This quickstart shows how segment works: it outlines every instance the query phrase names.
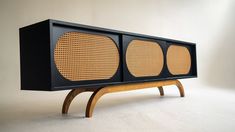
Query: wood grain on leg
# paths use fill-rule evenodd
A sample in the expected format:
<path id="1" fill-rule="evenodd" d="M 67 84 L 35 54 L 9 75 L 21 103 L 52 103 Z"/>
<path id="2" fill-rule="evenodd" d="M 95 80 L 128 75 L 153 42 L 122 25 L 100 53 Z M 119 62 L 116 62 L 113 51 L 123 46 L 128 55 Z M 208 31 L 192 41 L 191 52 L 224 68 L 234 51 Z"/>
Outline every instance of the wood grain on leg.
<path id="1" fill-rule="evenodd" d="M 104 88 L 102 88 L 94 92 L 90 98 L 87 105 L 86 110 L 86 117 L 91 117 L 93 113 L 93 111 L 97 102 L 101 96 L 102 96 L 107 93 L 108 93 L 108 91 L 106 87 Z"/>
<path id="2" fill-rule="evenodd" d="M 88 102 L 86 110 L 86 117 L 91 117 L 93 113 L 95 106 L 97 102 L 104 94 L 118 92 L 125 91 L 136 90 L 141 89 L 154 87 L 158 87 L 159 91 L 161 96 L 165 95 L 164 94 L 163 86 L 172 85 L 176 85 L 178 87 L 181 97 L 184 97 L 184 90 L 182 84 L 177 80 L 169 80 L 165 81 L 159 81 L 153 82 L 135 83 L 119 85 L 108 86 L 97 90 L 93 93 Z"/>
<path id="3" fill-rule="evenodd" d="M 176 80 L 176 86 L 178 87 L 180 94 L 181 97 L 184 97 L 185 95 L 183 86 L 179 80 Z"/>
<path id="4" fill-rule="evenodd" d="M 94 90 L 83 88 L 77 88 L 79 89 L 74 89 L 70 91 L 68 95 L 66 97 L 63 104 L 62 110 L 62 114 L 67 114 L 68 112 L 69 107 L 73 99 L 79 94 L 83 92 L 93 91 Z"/>
<path id="5" fill-rule="evenodd" d="M 158 88 L 161 96 L 164 96 L 164 91 L 162 86 L 159 86 Z"/>
<path id="6" fill-rule="evenodd" d="M 165 95 L 164 94 L 163 86 L 171 85 L 175 85 L 177 86 L 180 93 L 180 96 L 183 97 L 185 96 L 184 91 L 184 89 L 180 81 L 176 80 L 168 80 L 164 81 L 146 82 L 138 83 L 134 83 L 118 85 L 113 85 L 101 88 L 92 88 L 88 89 L 84 88 L 80 88 L 72 90 L 67 96 L 65 100 L 63 105 L 62 112 L 63 114 L 67 114 L 69 107 L 73 99 L 79 94 L 83 92 L 91 91 L 94 92 L 91 96 L 88 102 L 86 109 L 86 117 L 91 117 L 93 113 L 95 106 L 97 102 L 104 94 L 117 92 L 126 91 L 143 89 L 147 88 L 158 87 L 159 91 L 161 96 Z"/>

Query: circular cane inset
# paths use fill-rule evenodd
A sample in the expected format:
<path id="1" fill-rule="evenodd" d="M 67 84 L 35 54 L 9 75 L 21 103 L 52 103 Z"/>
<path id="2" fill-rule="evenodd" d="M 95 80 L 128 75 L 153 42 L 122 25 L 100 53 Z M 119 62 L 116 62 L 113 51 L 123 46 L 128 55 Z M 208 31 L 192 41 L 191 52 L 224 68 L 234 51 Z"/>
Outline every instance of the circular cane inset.
<path id="1" fill-rule="evenodd" d="M 149 41 L 139 40 L 132 40 L 127 48 L 126 55 L 126 61 L 128 69 L 131 74 L 136 77 L 157 76 L 161 73 L 163 67 L 164 61 L 163 53 L 161 48 L 158 43 Z"/>
<path id="2" fill-rule="evenodd" d="M 114 41 L 110 38 L 106 36 L 77 32 L 67 32 L 62 35 L 58 40 L 54 52 L 54 60 L 57 68 L 61 75 L 67 79 L 71 81 L 97 80 L 104 79 L 110 79 L 116 72 L 118 68 L 119 64 L 119 52 L 117 47 Z"/>
<path id="3" fill-rule="evenodd" d="M 191 58 L 189 50 L 185 47 L 182 46 L 173 45 L 169 46 L 169 47 L 167 51 L 167 65 L 169 72 L 173 75 L 177 75 L 188 74 L 190 70 L 191 66 Z"/>

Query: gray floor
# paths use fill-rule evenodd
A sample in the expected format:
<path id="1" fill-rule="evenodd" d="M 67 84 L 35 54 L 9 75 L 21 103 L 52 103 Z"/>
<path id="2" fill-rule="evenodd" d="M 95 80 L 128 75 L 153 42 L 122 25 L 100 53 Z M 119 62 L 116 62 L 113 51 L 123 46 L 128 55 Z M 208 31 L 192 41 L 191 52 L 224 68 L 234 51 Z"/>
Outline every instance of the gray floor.
<path id="1" fill-rule="evenodd" d="M 153 88 L 142 90 L 128 92 L 124 92 L 106 95 L 100 99 L 95 109 L 93 117 L 89 119 L 83 117 L 87 100 L 91 93 L 86 93 L 82 94 L 75 99 L 67 116 L 62 116 L 60 113 L 63 99 L 68 91 L 52 92 L 40 92 L 42 93 L 27 91 L 18 91 L 18 95 L 14 98 L 10 97 L 1 98 L 0 119 L 0 132 L 13 132 L 18 131 L 25 132 L 30 131 L 39 132 L 70 131 L 85 132 L 98 131 L 103 132 L 118 131 L 116 132 L 125 131 L 141 132 L 143 131 L 154 132 L 158 131 L 165 132 L 235 132 L 235 92 L 230 90 L 223 90 L 225 89 L 197 86 L 190 86 L 186 84 L 185 89 L 186 97 L 180 98 L 177 90 L 175 86 L 165 87 L 165 97 L 160 97 L 157 89 Z"/>

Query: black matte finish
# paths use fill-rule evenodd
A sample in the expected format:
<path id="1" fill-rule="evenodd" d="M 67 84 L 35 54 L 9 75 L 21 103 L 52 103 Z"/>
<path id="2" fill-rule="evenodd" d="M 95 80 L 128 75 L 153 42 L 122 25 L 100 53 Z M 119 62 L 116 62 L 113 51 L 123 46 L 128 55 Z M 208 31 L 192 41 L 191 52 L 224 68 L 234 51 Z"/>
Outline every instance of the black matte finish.
<path id="1" fill-rule="evenodd" d="M 141 82 L 157 80 L 164 80 L 186 78 L 197 77 L 196 50 L 196 45 L 192 43 L 169 39 L 145 35 L 113 30 L 89 26 L 65 22 L 58 21 L 54 20 L 47 20 L 42 22 L 21 28 L 20 29 L 20 48 L 21 70 L 21 90 L 41 90 L 46 91 L 61 90 L 77 88 L 82 87 L 100 87 L 110 85 L 120 84 L 134 82 Z M 72 31 L 76 31 L 94 34 L 98 34 L 107 36 L 111 38 L 116 44 L 119 50 L 120 56 L 120 62 L 119 67 L 117 71 L 114 76 L 110 79 L 103 80 L 83 81 L 70 81 L 63 77 L 58 71 L 55 65 L 54 60 L 54 52 L 55 46 L 59 37 L 63 34 Z M 131 75 L 126 67 L 125 56 L 126 49 L 129 43 L 132 39 L 148 40 L 157 42 L 163 50 L 164 58 L 164 64 L 163 69 L 159 76 L 147 77 L 140 77 L 136 78 Z M 182 45 L 188 48 L 190 52 L 191 56 L 192 63 L 190 72 L 186 75 L 182 75 L 174 76 L 170 74 L 167 68 L 166 63 L 166 53 L 167 49 L 171 44 Z"/>
<path id="2" fill-rule="evenodd" d="M 20 29 L 20 58 L 21 64 L 20 62 L 21 70 L 21 89 L 24 90 L 47 90 L 51 89 L 51 71 L 50 62 L 51 64 L 50 57 L 50 41 L 49 20 L 46 21 L 31 25 L 31 26 L 23 28 Z"/>

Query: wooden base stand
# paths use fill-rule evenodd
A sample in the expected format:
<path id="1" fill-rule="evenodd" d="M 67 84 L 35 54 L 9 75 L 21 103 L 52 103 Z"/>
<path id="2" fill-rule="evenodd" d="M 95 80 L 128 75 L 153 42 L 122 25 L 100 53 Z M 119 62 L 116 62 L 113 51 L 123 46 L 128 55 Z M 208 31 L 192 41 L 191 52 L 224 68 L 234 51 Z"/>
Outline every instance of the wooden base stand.
<path id="1" fill-rule="evenodd" d="M 86 88 L 80 88 L 71 90 L 65 99 L 64 102 L 62 109 L 62 113 L 67 115 L 69 107 L 73 99 L 79 94 L 83 92 L 94 92 L 91 96 L 88 102 L 86 109 L 86 117 L 92 117 L 92 114 L 96 104 L 99 98 L 105 94 L 110 93 L 133 90 L 141 89 L 154 87 L 158 87 L 159 91 L 161 96 L 165 95 L 164 94 L 163 86 L 171 85 L 175 85 L 178 87 L 180 94 L 181 97 L 184 97 L 184 90 L 182 84 L 177 80 L 168 80 L 164 81 L 146 82 L 140 83 L 136 83 L 117 85 L 109 86 L 101 88 L 96 89 Z"/>

